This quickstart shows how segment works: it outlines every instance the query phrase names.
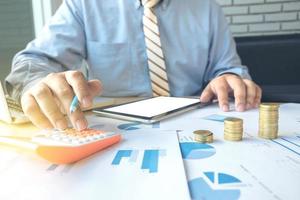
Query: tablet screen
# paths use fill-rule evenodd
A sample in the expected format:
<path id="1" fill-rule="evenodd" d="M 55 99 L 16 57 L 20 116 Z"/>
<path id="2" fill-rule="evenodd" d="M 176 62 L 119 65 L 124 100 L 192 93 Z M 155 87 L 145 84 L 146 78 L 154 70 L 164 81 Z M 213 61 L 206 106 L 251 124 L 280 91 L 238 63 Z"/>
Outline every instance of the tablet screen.
<path id="1" fill-rule="evenodd" d="M 199 99 L 184 98 L 172 97 L 155 97 L 157 98 L 152 98 L 144 100 L 126 104 L 108 108 L 102 110 L 105 111 L 124 114 L 131 115 L 140 116 L 150 118 L 162 114 L 191 105 L 196 103 L 200 103 Z"/>

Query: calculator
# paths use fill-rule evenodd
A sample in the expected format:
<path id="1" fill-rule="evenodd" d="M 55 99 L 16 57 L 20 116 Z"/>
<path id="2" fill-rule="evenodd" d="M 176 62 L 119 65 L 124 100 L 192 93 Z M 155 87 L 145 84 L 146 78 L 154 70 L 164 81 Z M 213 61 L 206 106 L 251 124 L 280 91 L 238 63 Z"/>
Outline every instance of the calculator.
<path id="1" fill-rule="evenodd" d="M 0 143 L 3 143 L 20 147 L 30 148 L 30 149 L 35 151 L 38 155 L 52 163 L 57 164 L 64 164 L 73 163 L 91 155 L 114 144 L 119 142 L 121 139 L 121 134 L 113 132 L 109 132 L 100 130 L 92 129 L 86 129 L 82 131 L 78 131 L 70 128 L 62 131 L 60 130 L 48 130 L 42 131 L 42 134 L 35 136 L 28 141 L 22 141 L 15 138 L 5 137 L 0 137 Z"/>

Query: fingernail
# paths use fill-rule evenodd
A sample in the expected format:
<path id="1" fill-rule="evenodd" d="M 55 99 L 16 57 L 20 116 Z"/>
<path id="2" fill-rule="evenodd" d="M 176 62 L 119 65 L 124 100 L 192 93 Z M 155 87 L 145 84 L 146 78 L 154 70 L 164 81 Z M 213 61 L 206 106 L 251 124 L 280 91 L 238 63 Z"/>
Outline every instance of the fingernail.
<path id="1" fill-rule="evenodd" d="M 83 100 L 82 104 L 83 102 L 83 107 L 87 108 L 88 107 L 92 106 L 92 102 L 90 98 L 86 97 L 85 98 L 84 96 Z"/>
<path id="2" fill-rule="evenodd" d="M 57 129 L 62 130 L 63 130 L 67 128 L 67 124 L 65 120 L 63 119 L 56 121 L 55 126 Z"/>
<path id="3" fill-rule="evenodd" d="M 87 121 L 84 119 L 80 119 L 76 121 L 76 129 L 80 131 L 86 129 L 87 127 Z"/>
<path id="4" fill-rule="evenodd" d="M 223 105 L 222 108 L 223 111 L 225 112 L 229 111 L 229 109 L 228 105 Z"/>
<path id="5" fill-rule="evenodd" d="M 237 107 L 237 111 L 242 112 L 245 110 L 245 105 L 243 104 L 238 104 Z"/>

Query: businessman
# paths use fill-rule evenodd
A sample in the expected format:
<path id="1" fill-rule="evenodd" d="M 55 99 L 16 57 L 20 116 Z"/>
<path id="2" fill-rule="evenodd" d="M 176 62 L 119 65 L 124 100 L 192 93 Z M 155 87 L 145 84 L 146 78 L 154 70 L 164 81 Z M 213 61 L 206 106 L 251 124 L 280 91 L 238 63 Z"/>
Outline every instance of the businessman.
<path id="1" fill-rule="evenodd" d="M 97 95 L 110 96 L 146 96 L 159 95 L 184 96 L 199 95 L 201 101 L 206 102 L 218 98 L 220 108 L 225 111 L 229 111 L 228 98 L 231 94 L 235 98 L 235 110 L 242 111 L 257 107 L 261 98 L 261 89 L 251 80 L 246 67 L 241 65 L 228 25 L 221 9 L 214 0 L 105 0 L 65 0 L 51 20 L 44 28 L 42 32 L 20 52 L 15 56 L 11 72 L 6 80 L 6 86 L 10 95 L 21 102 L 22 107 L 25 113 L 34 124 L 42 128 L 56 128 L 63 129 L 67 127 L 66 113 L 75 128 L 79 130 L 85 129 L 88 125 L 81 110 L 77 109 L 74 113 L 69 113 L 69 107 L 73 97 L 77 95 L 82 108 L 91 106 L 93 98 Z M 88 65 L 88 69 L 85 75 L 79 71 L 84 60 Z"/>

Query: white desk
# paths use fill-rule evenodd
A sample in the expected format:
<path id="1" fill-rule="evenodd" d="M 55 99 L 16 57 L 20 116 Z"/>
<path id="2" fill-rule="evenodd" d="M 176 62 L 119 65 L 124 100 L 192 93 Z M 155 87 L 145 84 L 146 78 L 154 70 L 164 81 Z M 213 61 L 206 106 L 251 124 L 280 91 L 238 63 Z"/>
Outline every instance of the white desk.
<path id="1" fill-rule="evenodd" d="M 177 136 L 181 147 L 187 181 L 182 181 L 182 177 L 169 173 L 168 178 L 160 179 L 159 173 L 146 173 L 140 171 L 143 154 L 139 154 L 134 163 L 130 163 L 133 154 L 122 161 L 122 165 L 112 167 L 112 149 L 97 154 L 89 158 L 72 165 L 61 166 L 49 164 L 34 155 L 21 152 L 17 153 L 0 147 L 0 199 L 4 199 L 4 194 L 9 195 L 10 199 L 83 199 L 80 197 L 88 197 L 87 199 L 113 199 L 138 199 L 149 199 L 148 193 L 155 192 L 155 188 L 169 187 L 169 190 L 161 189 L 159 193 L 155 194 L 156 199 L 185 199 L 186 190 L 189 186 L 193 199 L 257 199 L 300 199 L 300 104 L 283 104 L 280 109 L 279 138 L 275 140 L 264 140 L 257 137 L 258 123 L 258 110 L 253 110 L 242 113 L 234 112 L 223 113 L 215 106 L 211 106 L 198 110 L 152 125 L 148 125 L 105 118 L 101 118 L 91 115 L 87 116 L 91 127 L 112 131 L 122 132 L 127 139 L 120 145 L 126 145 L 128 141 L 133 142 L 133 138 L 144 137 L 144 141 L 147 148 L 159 148 L 161 145 L 168 149 L 167 140 L 174 141 L 170 135 Z M 244 119 L 244 138 L 242 142 L 229 142 L 223 140 L 223 123 L 218 121 L 211 121 L 204 118 L 213 114 L 239 117 Z M 160 157 L 162 161 L 158 166 L 159 172 L 163 172 L 164 167 L 169 166 L 170 172 L 181 174 L 181 165 L 176 156 L 178 145 L 173 145 L 172 154 L 167 153 Z M 215 141 L 211 144 L 198 144 L 193 142 L 192 132 L 198 129 L 208 129 L 214 132 Z M 169 163 L 163 163 L 172 155 L 177 164 Z M 154 141 L 155 133 L 162 135 L 158 143 Z M 108 181 L 107 177 L 98 177 L 94 174 L 105 174 L 114 181 Z M 136 148 L 131 149 L 140 151 L 142 142 L 135 144 Z M 116 168 L 123 171 L 117 176 L 113 173 Z M 174 184 L 177 180 L 181 180 L 180 184 Z M 180 185 L 181 189 L 175 190 Z M 110 193 L 115 195 L 106 196 Z M 147 191 L 143 195 L 142 191 Z"/>

